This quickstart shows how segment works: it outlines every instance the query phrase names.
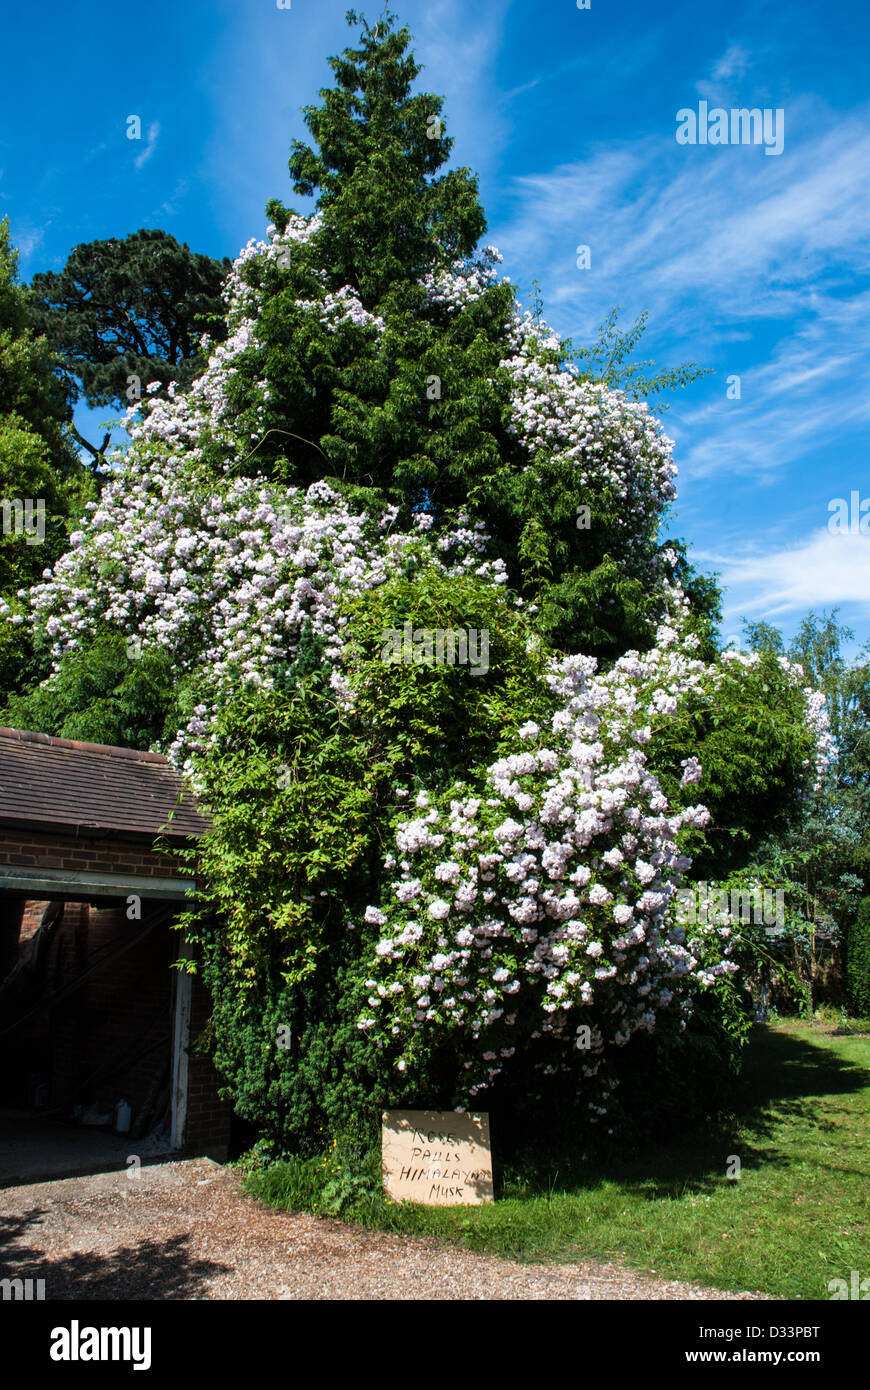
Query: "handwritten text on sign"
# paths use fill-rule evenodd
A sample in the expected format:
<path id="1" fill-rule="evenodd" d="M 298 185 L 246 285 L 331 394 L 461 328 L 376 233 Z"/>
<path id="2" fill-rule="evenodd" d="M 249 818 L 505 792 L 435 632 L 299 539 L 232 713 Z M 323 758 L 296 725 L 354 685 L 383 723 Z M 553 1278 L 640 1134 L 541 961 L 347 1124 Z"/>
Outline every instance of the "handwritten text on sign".
<path id="1" fill-rule="evenodd" d="M 488 1115 L 422 1111 L 389 1111 L 383 1113 L 382 1149 L 385 1190 L 395 1200 L 407 1200 L 430 1205 L 478 1204 L 493 1200 L 492 1165 Z"/>

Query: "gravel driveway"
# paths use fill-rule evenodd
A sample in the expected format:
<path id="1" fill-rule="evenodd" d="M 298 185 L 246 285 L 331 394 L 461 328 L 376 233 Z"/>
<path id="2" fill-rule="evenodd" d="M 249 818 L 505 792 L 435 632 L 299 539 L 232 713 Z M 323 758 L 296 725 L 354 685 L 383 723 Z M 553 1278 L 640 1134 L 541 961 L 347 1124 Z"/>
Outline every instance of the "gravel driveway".
<path id="1" fill-rule="evenodd" d="M 731 1294 L 641 1274 L 608 1264 L 531 1266 L 440 1245 L 434 1241 L 360 1229 L 337 1221 L 268 1209 L 241 1191 L 236 1174 L 202 1158 L 143 1167 L 139 1179 L 129 1179 L 126 1170 L 3 1189 L 0 1197 L 0 1277 L 43 1278 L 46 1300 L 248 1299 L 459 1300 L 640 1299 L 709 1300 L 763 1298 L 763 1294 Z"/>

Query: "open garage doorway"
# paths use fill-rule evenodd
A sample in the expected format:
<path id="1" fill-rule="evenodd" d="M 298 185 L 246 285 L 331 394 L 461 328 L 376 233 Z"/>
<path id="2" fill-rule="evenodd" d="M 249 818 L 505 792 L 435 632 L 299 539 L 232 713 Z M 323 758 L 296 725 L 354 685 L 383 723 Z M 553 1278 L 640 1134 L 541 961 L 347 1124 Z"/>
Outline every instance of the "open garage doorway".
<path id="1" fill-rule="evenodd" d="M 185 980 L 171 967 L 178 954 L 178 933 L 172 930 L 173 907 L 162 903 L 144 904 L 140 920 L 129 920 L 126 901 L 12 900 L 6 895 L 0 913 L 7 965 L 18 917 L 17 952 L 0 988 L 0 1185 L 110 1167 L 122 1169 L 179 1151 L 184 1118 L 180 1111 L 187 1095 L 179 1052 L 188 1040 L 183 1036 Z"/>
<path id="2" fill-rule="evenodd" d="M 210 1058 L 197 1048 L 212 1007 L 200 982 L 174 966 L 185 950 L 182 935 L 173 925 L 196 883 L 172 851 L 193 845 L 209 824 L 177 774 L 162 756 L 0 728 L 0 1187 L 64 1175 L 143 1165 L 179 1153 L 225 1158 L 231 1117 Z"/>

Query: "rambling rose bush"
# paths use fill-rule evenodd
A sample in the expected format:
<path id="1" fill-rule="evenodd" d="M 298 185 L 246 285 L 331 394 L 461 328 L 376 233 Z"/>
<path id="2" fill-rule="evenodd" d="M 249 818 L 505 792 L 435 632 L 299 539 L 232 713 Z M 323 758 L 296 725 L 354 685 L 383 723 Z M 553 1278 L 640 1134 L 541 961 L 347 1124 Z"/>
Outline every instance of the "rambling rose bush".
<path id="1" fill-rule="evenodd" d="M 591 1089 L 590 1111 L 604 1115 L 608 1058 L 642 1029 L 652 1034 L 662 1011 L 676 1012 L 683 1028 L 697 994 L 735 970 L 728 916 L 685 929 L 673 901 L 692 862 L 679 848 L 683 830 L 707 825 L 710 812 L 698 803 L 673 812 L 646 760 L 653 722 L 676 715 L 687 696 L 714 695 L 728 671 L 692 657 L 699 640 L 681 629 L 687 615 L 678 613 L 675 626 L 660 627 L 657 647 L 647 654 L 629 653 L 601 674 L 589 658 L 572 657 L 553 664 L 549 682 L 560 703 L 547 727 L 529 720 L 477 784 L 456 785 L 447 796 L 416 795 L 414 815 L 397 821 L 388 867 L 397 875 L 379 905 L 370 905 L 365 918 L 382 932 L 371 961 L 369 1007 L 357 1023 L 389 1051 L 399 1072 L 411 1074 L 434 1034 L 453 1035 L 466 1073 L 455 1098 L 466 1104 L 483 1091 L 542 1035 L 559 1044 L 558 1059 L 540 1063 L 547 1074 L 561 1067 Z M 692 788 L 703 772 L 696 756 L 683 759 L 682 786 Z M 809 696 L 810 716 L 819 720 L 819 704 Z M 820 765 L 827 757 L 821 725 Z"/>
<path id="2" fill-rule="evenodd" d="M 394 1054 L 398 1071 L 413 1071 L 422 1041 L 435 1032 L 453 1033 L 467 1072 L 456 1099 L 471 1101 L 531 1042 L 547 1033 L 562 1044 L 562 1066 L 585 1078 L 597 1077 L 610 1049 L 624 1045 L 638 1029 L 653 1031 L 661 1009 L 689 1012 L 694 994 L 731 969 L 727 940 L 718 926 L 690 934 L 673 921 L 670 904 L 690 864 L 677 844 L 682 826 L 704 824 L 709 814 L 700 804 L 671 815 L 658 782 L 645 768 L 650 717 L 677 708 L 680 694 L 715 676 L 676 645 L 677 633 L 667 627 L 660 632 L 662 646 L 644 657 L 631 652 L 609 672 L 597 675 L 594 660 L 575 657 L 554 663 L 549 681 L 559 703 L 547 727 L 531 721 L 520 727 L 518 745 L 490 764 L 478 785 L 459 785 L 438 799 L 419 791 L 412 816 L 395 825 L 395 849 L 385 863 L 397 876 L 379 906 L 370 906 L 365 920 L 381 926 L 369 980 L 368 1010 L 358 1023 Z M 600 1084 L 595 1084 L 590 1108 L 603 1114 Z M 684 780 L 696 781 L 701 770 L 687 758 Z"/>
<path id="3" fill-rule="evenodd" d="M 747 729 L 763 713 L 793 732 L 770 778 L 762 755 L 752 771 L 758 805 L 772 780 L 785 807 L 824 745 L 823 709 L 790 669 L 778 674 L 776 708 L 748 662 L 753 702 L 728 749 L 716 744 L 721 717 L 739 708 L 739 658 L 701 660 L 711 649 L 714 599 L 698 579 L 680 589 L 678 545 L 661 545 L 657 528 L 676 491 L 672 444 L 646 405 L 580 375 L 568 349 L 539 316 L 521 312 L 494 247 L 473 254 L 485 222 L 468 170 L 435 177 L 451 146 L 426 128 L 438 99 L 409 95 L 416 69 L 387 20 L 341 63 L 336 101 L 307 115 L 322 152 L 297 145 L 290 163 L 299 193 L 323 195 L 310 219 L 275 204 L 266 240 L 246 245 L 226 280 L 227 334 L 188 391 L 151 384 L 128 420 L 130 447 L 114 454 L 104 487 L 66 553 L 28 594 L 29 617 L 0 602 L 0 622 L 38 634 L 54 665 L 36 709 L 78 659 L 84 674 L 65 683 L 63 712 L 87 738 L 87 665 L 104 650 L 119 661 L 119 638 L 134 638 L 183 692 L 159 741 L 215 810 L 216 832 L 199 851 L 209 877 L 192 934 L 215 1005 L 215 1054 L 241 1111 L 280 1141 L 310 1139 L 318 1123 L 425 1096 L 459 1105 L 479 1100 L 522 1052 L 587 1096 L 591 1116 L 606 1114 L 616 1052 L 669 1019 L 684 1024 L 697 1000 L 732 975 L 727 924 L 687 932 L 673 917 L 671 901 L 691 866 L 686 844 L 708 825 L 704 778 L 719 808 L 740 797 L 739 785 L 716 785 L 716 765 L 742 771 L 757 754 Z M 472 614 L 491 615 L 496 663 L 486 674 L 408 671 L 383 664 L 379 629 L 416 621 L 421 608 L 427 628 L 482 625 Z M 165 711 L 123 724 L 140 741 Z M 121 703 L 132 711 L 150 700 L 145 680 Z M 297 1052 L 280 1050 L 279 1031 L 291 1032 Z M 460 683 L 481 679 L 465 702 Z"/>

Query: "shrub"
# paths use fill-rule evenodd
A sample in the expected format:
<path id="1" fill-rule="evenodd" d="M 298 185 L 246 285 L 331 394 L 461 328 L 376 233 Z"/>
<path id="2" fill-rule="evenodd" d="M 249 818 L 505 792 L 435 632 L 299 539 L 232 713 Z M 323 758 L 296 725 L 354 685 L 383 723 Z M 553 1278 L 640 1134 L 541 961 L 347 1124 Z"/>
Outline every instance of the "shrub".
<path id="1" fill-rule="evenodd" d="M 856 918 L 848 929 L 846 962 L 849 1003 L 854 1014 L 860 1017 L 870 1017 L 870 896 L 861 901 Z"/>

